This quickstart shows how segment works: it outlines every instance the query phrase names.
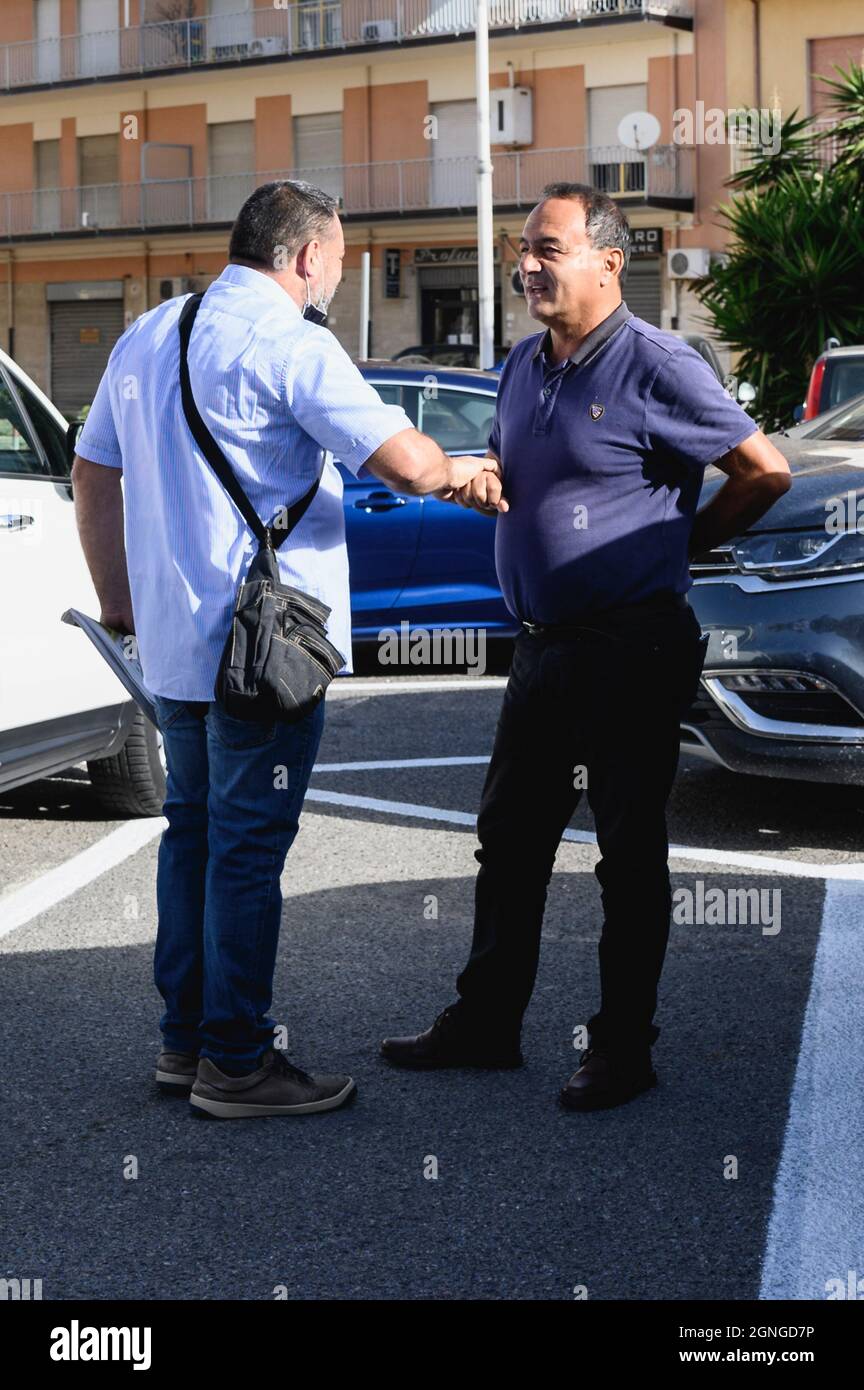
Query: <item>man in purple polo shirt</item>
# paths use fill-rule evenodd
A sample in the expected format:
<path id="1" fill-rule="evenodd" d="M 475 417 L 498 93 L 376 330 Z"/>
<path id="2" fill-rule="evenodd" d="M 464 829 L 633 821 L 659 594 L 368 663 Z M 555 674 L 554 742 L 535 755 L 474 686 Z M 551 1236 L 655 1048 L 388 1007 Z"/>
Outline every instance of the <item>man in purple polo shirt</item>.
<path id="1" fill-rule="evenodd" d="M 584 790 L 596 823 L 604 921 L 599 946 L 601 1005 L 588 1021 L 589 1045 L 559 1099 L 567 1108 L 585 1111 L 622 1104 L 656 1083 L 650 1052 L 660 1030 L 653 1021 L 672 908 L 665 809 L 679 757 L 679 720 L 697 692 L 705 641 L 685 595 L 690 585 L 688 558 L 748 529 L 791 484 L 787 462 L 723 388 L 699 353 L 629 313 L 620 293 L 629 258 L 629 224 L 614 201 L 581 184 L 551 184 L 523 227 L 520 266 L 529 312 L 546 330 L 515 345 L 503 367 L 488 455 L 500 461 L 502 478 L 488 471 L 461 490 L 461 503 L 497 513 L 496 567 L 507 606 L 522 621 L 479 812 L 475 924 L 471 955 L 457 982 L 458 998 L 419 1036 L 385 1039 L 381 1054 L 395 1065 L 415 1067 L 519 1066 L 521 1020 L 534 986 L 547 888 L 561 836 Z M 717 495 L 697 514 L 704 468 L 712 462 L 729 476 Z"/>

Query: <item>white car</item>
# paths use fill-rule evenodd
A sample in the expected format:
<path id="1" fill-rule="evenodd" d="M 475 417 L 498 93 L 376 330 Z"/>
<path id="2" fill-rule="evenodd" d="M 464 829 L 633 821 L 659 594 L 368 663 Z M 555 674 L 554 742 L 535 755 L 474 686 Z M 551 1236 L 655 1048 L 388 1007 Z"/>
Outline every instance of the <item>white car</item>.
<path id="1" fill-rule="evenodd" d="M 100 609 L 77 534 L 70 476 L 77 426 L 68 424 L 60 412 L 8 355 L 0 350 L 0 791 L 51 775 L 84 761 L 101 802 L 114 816 L 159 815 L 165 795 L 165 773 L 160 737 L 80 629 L 60 621 L 65 609 L 75 608 L 98 619 Z"/>

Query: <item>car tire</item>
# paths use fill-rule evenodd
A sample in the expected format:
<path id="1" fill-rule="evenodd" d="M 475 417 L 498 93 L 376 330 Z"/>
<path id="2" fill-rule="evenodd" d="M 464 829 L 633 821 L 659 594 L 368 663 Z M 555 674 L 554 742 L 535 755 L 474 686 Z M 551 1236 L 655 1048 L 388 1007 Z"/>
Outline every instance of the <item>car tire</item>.
<path id="1" fill-rule="evenodd" d="M 91 784 L 102 806 L 118 817 L 152 816 L 161 814 L 166 792 L 166 779 L 161 738 L 155 726 L 137 709 L 129 734 L 123 746 L 116 755 L 86 762 Z"/>

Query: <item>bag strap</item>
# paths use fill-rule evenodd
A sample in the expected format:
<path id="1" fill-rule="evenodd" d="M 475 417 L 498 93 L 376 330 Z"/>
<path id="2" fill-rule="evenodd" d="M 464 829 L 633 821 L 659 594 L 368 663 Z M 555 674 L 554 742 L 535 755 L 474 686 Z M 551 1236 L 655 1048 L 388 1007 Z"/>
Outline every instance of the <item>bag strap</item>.
<path id="1" fill-rule="evenodd" d="M 252 506 L 223 452 L 213 437 L 198 410 L 192 392 L 188 366 L 188 348 L 193 324 L 203 296 L 203 292 L 190 296 L 182 311 L 179 323 L 180 345 L 180 378 L 182 405 L 187 423 L 195 441 L 261 545 L 273 550 L 281 546 L 302 518 L 317 493 L 321 479 L 320 474 L 305 494 L 287 510 L 285 526 L 265 526 Z"/>

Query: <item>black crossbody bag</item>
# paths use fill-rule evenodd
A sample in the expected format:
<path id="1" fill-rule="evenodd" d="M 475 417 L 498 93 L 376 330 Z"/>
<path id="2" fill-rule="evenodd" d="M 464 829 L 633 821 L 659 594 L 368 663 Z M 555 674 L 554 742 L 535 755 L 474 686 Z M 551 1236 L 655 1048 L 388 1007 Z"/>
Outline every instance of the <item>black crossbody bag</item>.
<path id="1" fill-rule="evenodd" d="M 183 410 L 193 438 L 259 542 L 259 549 L 239 587 L 230 629 L 221 658 L 214 691 L 215 699 L 229 715 L 242 720 L 295 723 L 319 704 L 331 680 L 344 664 L 344 657 L 327 638 L 324 624 L 332 611 L 319 600 L 281 582 L 275 552 L 283 544 L 307 510 L 318 490 L 321 476 L 286 513 L 285 526 L 264 526 L 199 412 L 192 393 L 188 367 L 188 347 L 193 323 L 204 294 L 192 295 L 180 316 L 180 381 Z"/>

